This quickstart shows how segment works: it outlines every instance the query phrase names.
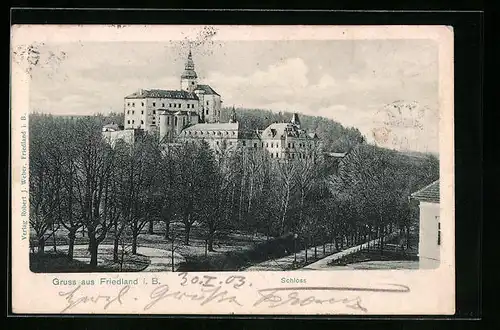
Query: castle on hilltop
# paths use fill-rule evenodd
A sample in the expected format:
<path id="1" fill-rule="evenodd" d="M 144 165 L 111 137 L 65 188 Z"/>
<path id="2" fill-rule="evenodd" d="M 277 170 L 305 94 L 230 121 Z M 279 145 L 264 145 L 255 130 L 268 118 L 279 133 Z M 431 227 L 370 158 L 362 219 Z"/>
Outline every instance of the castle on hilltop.
<path id="1" fill-rule="evenodd" d="M 304 159 L 310 157 L 311 151 L 319 146 L 320 141 L 315 133 L 309 133 L 302 129 L 298 114 L 294 114 L 289 122 L 274 123 L 263 130 L 243 130 L 238 121 L 234 107 L 228 122 L 221 122 L 221 96 L 209 85 L 198 84 L 198 77 L 196 73 L 192 54 L 190 49 L 187 58 L 184 70 L 180 78 L 180 90 L 150 89 L 152 90 L 140 89 L 124 98 L 124 125 L 120 127 L 114 123 L 103 127 L 103 135 L 113 145 L 118 138 L 132 144 L 137 135 L 142 133 L 157 134 L 164 145 L 186 141 L 194 142 L 204 140 L 215 150 L 223 148 L 237 148 L 241 147 L 267 150 L 272 158 L 287 159 Z"/>

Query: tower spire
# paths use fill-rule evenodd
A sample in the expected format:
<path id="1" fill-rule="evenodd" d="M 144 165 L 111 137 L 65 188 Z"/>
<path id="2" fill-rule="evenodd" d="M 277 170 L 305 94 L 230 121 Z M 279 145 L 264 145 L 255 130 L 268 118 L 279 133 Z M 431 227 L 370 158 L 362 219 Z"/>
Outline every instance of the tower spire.
<path id="1" fill-rule="evenodd" d="M 196 89 L 197 85 L 197 75 L 195 71 L 195 67 L 194 62 L 192 57 L 191 46 L 189 43 L 189 51 L 185 65 L 185 67 L 184 71 L 181 76 L 181 89 L 189 92 L 193 92 Z"/>

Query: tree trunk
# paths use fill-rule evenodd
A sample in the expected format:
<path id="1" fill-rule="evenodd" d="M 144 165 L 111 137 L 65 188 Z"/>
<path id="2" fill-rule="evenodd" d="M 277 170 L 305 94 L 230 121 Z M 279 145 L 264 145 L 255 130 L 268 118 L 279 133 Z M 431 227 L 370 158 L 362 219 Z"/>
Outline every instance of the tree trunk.
<path id="1" fill-rule="evenodd" d="M 91 255 L 90 264 L 91 268 L 97 268 L 98 245 L 97 241 L 95 237 L 95 233 L 90 231 L 88 232 L 89 240 L 89 251 Z"/>
<path id="2" fill-rule="evenodd" d="M 43 236 L 38 239 L 38 251 L 37 251 L 40 256 L 44 254 L 45 242 L 45 238 Z"/>
<path id="3" fill-rule="evenodd" d="M 154 234 L 154 221 L 152 220 L 150 220 L 148 226 L 148 234 Z"/>
<path id="4" fill-rule="evenodd" d="M 190 224 L 186 223 L 185 226 L 185 245 L 189 245 L 190 234 L 191 226 Z"/>
<path id="5" fill-rule="evenodd" d="M 138 233 L 133 233 L 132 238 L 132 251 L 131 251 L 133 255 L 136 255 L 137 253 L 137 241 Z"/>
<path id="6" fill-rule="evenodd" d="M 56 237 L 55 233 L 56 231 L 54 227 L 54 224 L 52 224 L 52 228 L 53 244 L 53 250 L 56 254 L 57 250 L 57 246 Z"/>
<path id="7" fill-rule="evenodd" d="M 165 221 L 165 227 L 164 238 L 167 239 L 169 238 L 170 225 L 170 221 Z"/>
<path id="8" fill-rule="evenodd" d="M 118 263 L 119 261 L 119 235 L 118 237 L 116 231 L 115 234 L 113 246 L 113 262 Z"/>
<path id="9" fill-rule="evenodd" d="M 68 234 L 69 241 L 68 250 L 67 256 L 69 260 L 71 260 L 73 259 L 74 251 L 74 246 L 76 235 L 76 229 L 74 230 L 70 230 Z"/>

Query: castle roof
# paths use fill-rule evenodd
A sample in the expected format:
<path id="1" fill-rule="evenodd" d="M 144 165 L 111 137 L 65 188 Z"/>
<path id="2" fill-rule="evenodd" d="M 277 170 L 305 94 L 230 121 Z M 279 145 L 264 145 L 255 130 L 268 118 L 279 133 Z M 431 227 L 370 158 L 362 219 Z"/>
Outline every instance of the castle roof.
<path id="1" fill-rule="evenodd" d="M 231 131 L 238 130 L 239 128 L 239 124 L 237 123 L 199 123 L 194 125 L 193 125 L 186 128 L 183 130 L 190 131 L 188 130 L 205 131 L 209 130 L 212 131 L 218 131 L 216 130 L 225 131 Z"/>
<path id="2" fill-rule="evenodd" d="M 411 195 L 411 197 L 420 201 L 438 203 L 440 202 L 440 195 L 439 180 L 437 180 L 432 183 L 424 187 Z"/>
<path id="3" fill-rule="evenodd" d="M 307 139 L 313 138 L 317 138 L 316 134 L 314 133 L 307 134 L 304 130 L 299 129 L 298 126 L 292 123 L 274 123 L 270 125 L 262 132 L 261 137 L 264 139 L 280 138 L 284 138 L 288 136 L 291 137 Z"/>
<path id="4" fill-rule="evenodd" d="M 125 99 L 129 99 L 152 98 L 161 98 L 176 99 L 195 100 L 199 100 L 195 93 L 190 93 L 186 91 L 182 90 L 173 90 L 153 89 L 145 90 L 147 89 L 142 89 L 125 97 Z"/>
<path id="5" fill-rule="evenodd" d="M 211 86 L 207 85 L 200 84 L 196 87 L 195 91 L 202 91 L 206 94 L 213 95 L 218 95 L 220 96 Z"/>

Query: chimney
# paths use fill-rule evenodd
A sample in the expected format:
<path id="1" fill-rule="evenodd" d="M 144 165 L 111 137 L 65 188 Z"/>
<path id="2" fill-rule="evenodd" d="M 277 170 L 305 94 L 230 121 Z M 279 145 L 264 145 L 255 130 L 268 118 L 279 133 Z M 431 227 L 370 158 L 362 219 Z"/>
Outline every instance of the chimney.
<path id="1" fill-rule="evenodd" d="M 139 95 L 142 96 L 143 94 L 143 89 L 141 89 L 143 88 L 139 89 Z"/>

